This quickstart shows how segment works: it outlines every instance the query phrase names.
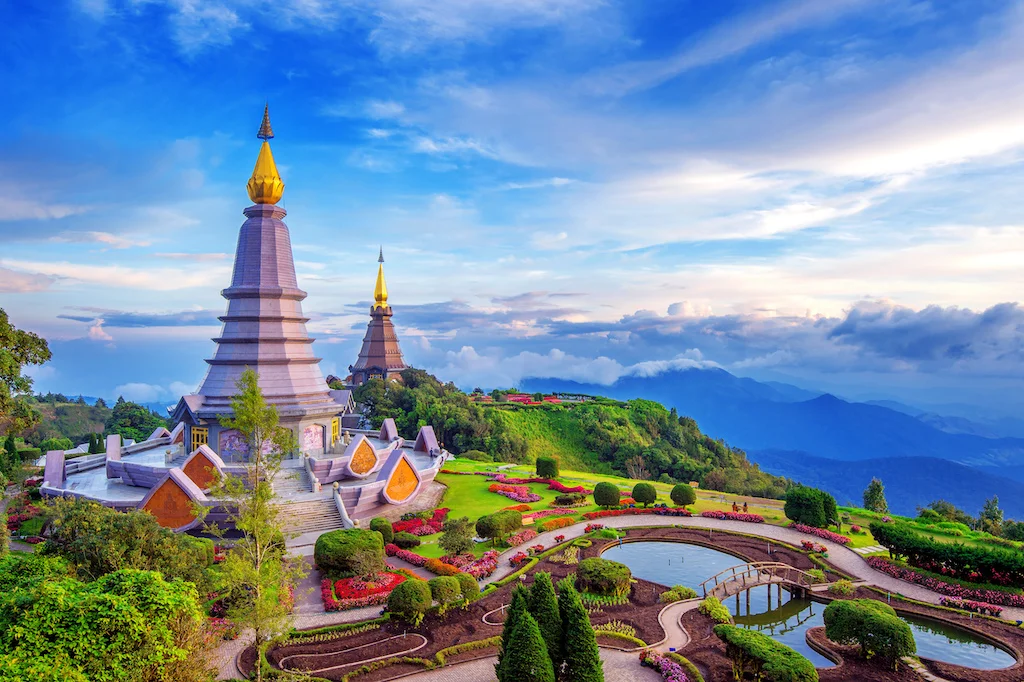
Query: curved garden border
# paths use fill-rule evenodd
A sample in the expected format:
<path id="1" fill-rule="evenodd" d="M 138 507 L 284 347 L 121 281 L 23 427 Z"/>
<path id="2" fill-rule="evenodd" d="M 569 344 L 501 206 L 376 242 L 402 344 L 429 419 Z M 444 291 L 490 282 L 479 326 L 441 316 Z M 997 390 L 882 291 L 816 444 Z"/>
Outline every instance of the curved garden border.
<path id="1" fill-rule="evenodd" d="M 396 635 L 347 649 L 344 651 L 355 651 L 362 648 L 376 646 L 384 642 L 413 637 L 422 640 L 417 646 L 401 651 L 352 662 L 323 668 L 306 670 L 286 668 L 283 663 L 292 658 L 334 656 L 341 652 L 335 651 L 318 653 L 296 654 L 284 657 L 277 663 L 277 667 L 283 671 L 310 674 L 314 674 L 349 667 L 357 667 L 380 660 L 407 655 L 425 647 L 430 641 L 424 636 L 417 633 L 411 633 L 406 635 Z"/>

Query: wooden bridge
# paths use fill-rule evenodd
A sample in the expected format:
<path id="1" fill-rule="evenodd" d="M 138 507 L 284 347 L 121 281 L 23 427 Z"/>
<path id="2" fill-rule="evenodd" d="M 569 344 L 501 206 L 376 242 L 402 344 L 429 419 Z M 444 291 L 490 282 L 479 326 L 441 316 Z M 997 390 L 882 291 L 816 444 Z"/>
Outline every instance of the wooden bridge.
<path id="1" fill-rule="evenodd" d="M 724 599 L 755 587 L 774 584 L 795 586 L 804 590 L 810 590 L 817 580 L 806 572 L 783 562 L 755 562 L 735 566 L 724 570 L 701 583 L 700 587 L 704 597 L 713 596 Z"/>

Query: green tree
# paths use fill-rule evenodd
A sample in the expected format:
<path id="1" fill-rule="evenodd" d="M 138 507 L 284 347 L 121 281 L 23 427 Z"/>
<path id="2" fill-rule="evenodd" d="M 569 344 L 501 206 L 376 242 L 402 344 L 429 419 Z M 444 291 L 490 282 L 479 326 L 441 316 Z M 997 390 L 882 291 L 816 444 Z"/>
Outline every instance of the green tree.
<path id="1" fill-rule="evenodd" d="M 396 617 L 409 622 L 416 626 L 422 621 L 425 613 L 432 605 L 432 596 L 431 589 L 427 582 L 422 580 L 407 580 L 393 589 L 388 597 L 387 606 L 388 612 L 393 613 Z"/>
<path id="2" fill-rule="evenodd" d="M 23 373 L 24 367 L 28 365 L 40 365 L 51 359 L 51 353 L 45 340 L 33 333 L 17 329 L 10 323 L 7 313 L 0 307 L 0 428 L 10 434 L 20 432 L 39 421 L 39 415 L 24 398 L 31 395 L 32 379 Z"/>
<path id="3" fill-rule="evenodd" d="M 64 451 L 72 449 L 74 446 L 71 440 L 65 437 L 59 437 L 57 438 L 48 438 L 42 441 L 39 446 L 39 449 L 44 453 L 54 450 L 60 450 Z"/>
<path id="4" fill-rule="evenodd" d="M 835 499 L 828 493 L 818 489 L 805 486 L 795 486 L 786 492 L 786 499 L 784 510 L 786 517 L 795 522 L 819 528 L 824 528 L 832 522 L 838 523 L 838 513 Z"/>
<path id="5" fill-rule="evenodd" d="M 495 666 L 496 677 L 503 679 L 503 667 L 505 659 L 511 651 L 511 638 L 514 630 L 528 610 L 528 596 L 526 590 L 520 585 L 516 585 L 513 589 L 510 603 L 506 611 L 506 615 L 502 632 L 502 638 L 497 656 L 497 662 Z"/>
<path id="6" fill-rule="evenodd" d="M 596 504 L 600 506 L 607 507 L 618 506 L 621 498 L 618 487 L 609 482 L 600 482 L 594 487 L 593 496 Z"/>
<path id="7" fill-rule="evenodd" d="M 565 664 L 563 679 L 567 682 L 604 682 L 603 670 L 593 628 L 579 594 L 573 585 L 570 577 L 559 582 L 558 604 L 564 630 L 563 653 Z"/>
<path id="8" fill-rule="evenodd" d="M 696 493 L 690 485 L 686 484 L 677 484 L 671 489 L 670 496 L 674 504 L 678 506 L 687 506 L 695 503 L 697 498 Z"/>
<path id="9" fill-rule="evenodd" d="M 557 458 L 551 457 L 538 457 L 536 461 L 536 473 L 538 477 L 550 479 L 556 479 L 559 475 L 559 462 Z"/>
<path id="10" fill-rule="evenodd" d="M 979 515 L 979 520 L 981 529 L 992 534 L 997 536 L 1001 535 L 1004 515 L 999 505 L 998 496 L 994 496 L 986 500 Z"/>
<path id="11" fill-rule="evenodd" d="M 121 570 L 104 576 L 95 582 L 83 583 L 73 578 L 56 576 L 0 592 L 0 666 L 5 680 L 64 679 L 98 682 L 133 682 L 140 680 L 185 681 L 210 679 L 211 672 L 206 664 L 203 626 L 204 620 L 195 586 L 179 581 L 166 582 L 156 571 Z M 47 673 L 41 678 L 31 676 L 34 671 L 44 671 L 52 666 L 59 674 Z"/>
<path id="12" fill-rule="evenodd" d="M 242 628 L 250 630 L 260 661 L 271 637 L 284 630 L 290 616 L 290 602 L 284 597 L 305 574 L 305 562 L 286 561 L 284 542 L 285 522 L 281 517 L 272 483 L 281 472 L 283 458 L 298 449 L 293 432 L 280 426 L 276 407 L 266 403 L 254 371 L 247 368 L 237 382 L 238 393 L 231 400 L 231 416 L 220 417 L 224 429 L 236 429 L 247 444 L 249 457 L 243 476 L 228 475 L 219 480 L 216 494 L 226 502 L 229 520 L 241 534 L 222 564 L 222 595 L 229 606 L 227 616 Z M 256 667 L 258 682 L 263 678 L 262 665 Z M 215 534 L 222 534 L 222 529 L 210 527 Z"/>
<path id="13" fill-rule="evenodd" d="M 106 434 L 119 434 L 125 439 L 131 439 L 137 442 L 145 440 L 157 428 L 167 426 L 167 420 L 149 409 L 134 402 L 126 401 L 120 396 L 105 424 Z"/>
<path id="14" fill-rule="evenodd" d="M 474 545 L 473 536 L 475 529 L 469 518 L 465 517 L 448 519 L 442 526 L 442 533 L 438 541 L 439 546 L 449 555 L 456 555 L 471 551 Z"/>
<path id="15" fill-rule="evenodd" d="M 475 525 L 476 532 L 479 537 L 492 539 L 492 544 L 498 539 L 522 527 L 522 512 L 511 510 L 502 510 L 479 518 Z"/>
<path id="16" fill-rule="evenodd" d="M 94 405 L 94 406 L 100 408 L 107 408 L 107 404 L 105 400 L 101 397 L 97 399 Z"/>
<path id="17" fill-rule="evenodd" d="M 888 513 L 888 508 L 884 493 L 884 487 L 881 480 L 877 478 L 873 478 L 863 493 L 863 502 L 864 508 L 877 513 Z"/>
<path id="18" fill-rule="evenodd" d="M 526 612 L 510 629 L 509 649 L 497 674 L 499 682 L 522 682 L 526 680 L 533 682 L 554 682 L 555 676 L 551 659 L 537 623 L 530 613 Z"/>
<path id="19" fill-rule="evenodd" d="M 535 618 L 555 669 L 559 671 L 562 661 L 563 642 L 562 623 L 556 596 L 550 573 L 546 572 L 539 572 L 534 574 L 534 581 L 529 593 L 528 610 Z"/>
<path id="20" fill-rule="evenodd" d="M 641 482 L 635 485 L 632 491 L 632 496 L 635 502 L 643 504 L 646 507 L 657 501 L 657 491 L 651 483 Z"/>

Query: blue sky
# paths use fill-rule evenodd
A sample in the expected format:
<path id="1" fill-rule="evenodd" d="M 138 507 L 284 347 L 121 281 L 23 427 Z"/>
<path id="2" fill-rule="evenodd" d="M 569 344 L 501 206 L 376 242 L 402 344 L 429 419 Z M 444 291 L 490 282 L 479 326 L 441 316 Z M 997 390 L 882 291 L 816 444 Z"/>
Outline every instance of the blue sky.
<path id="1" fill-rule="evenodd" d="M 0 112 L 0 302 L 16 324 L 47 336 L 55 359 L 36 373 L 38 389 L 167 401 L 198 386 L 216 334 L 248 179 L 259 145 L 253 134 L 269 100 L 300 282 L 325 372 L 342 373 L 355 358 L 372 292 L 378 245 L 383 244 L 395 319 L 408 361 L 465 385 L 507 385 L 528 374 L 609 382 L 640 367 L 720 366 L 740 375 L 788 381 L 853 397 L 1020 408 L 1024 312 L 1016 303 L 1024 282 L 1024 84 L 1024 6 L 1017 2 L 880 0 L 785 1 L 445 0 L 57 0 L 17 3 L 0 29 L 0 65 L 6 97 Z"/>

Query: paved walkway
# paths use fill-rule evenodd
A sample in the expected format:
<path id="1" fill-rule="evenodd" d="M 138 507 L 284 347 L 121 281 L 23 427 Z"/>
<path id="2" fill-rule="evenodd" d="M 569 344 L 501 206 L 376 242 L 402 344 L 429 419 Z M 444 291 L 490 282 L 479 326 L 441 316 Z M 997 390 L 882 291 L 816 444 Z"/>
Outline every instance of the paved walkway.
<path id="1" fill-rule="evenodd" d="M 853 548 L 852 552 L 853 551 L 863 556 L 866 555 L 878 553 L 886 551 L 886 548 L 880 545 L 866 546 L 868 547 Z"/>
<path id="2" fill-rule="evenodd" d="M 409 676 L 408 679 L 418 682 L 493 682 L 496 678 L 494 673 L 495 657 L 458 664 Z M 606 649 L 600 650 L 606 680 L 618 682 L 627 680 L 631 682 L 657 682 L 662 679 L 661 675 L 653 670 L 639 665 L 638 654 Z"/>

